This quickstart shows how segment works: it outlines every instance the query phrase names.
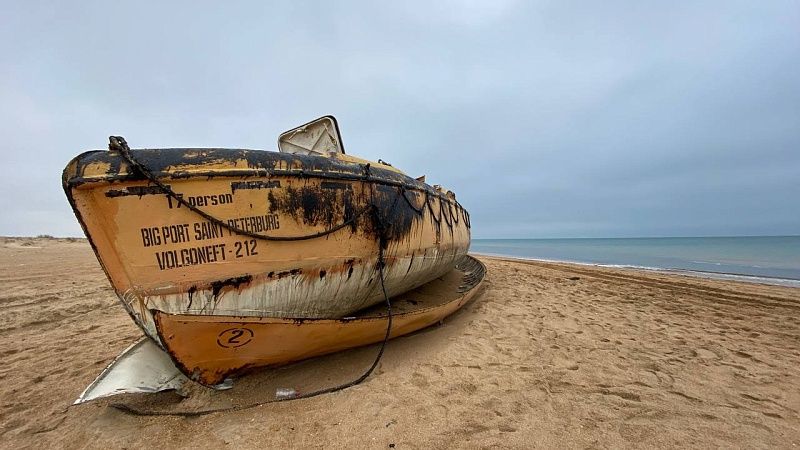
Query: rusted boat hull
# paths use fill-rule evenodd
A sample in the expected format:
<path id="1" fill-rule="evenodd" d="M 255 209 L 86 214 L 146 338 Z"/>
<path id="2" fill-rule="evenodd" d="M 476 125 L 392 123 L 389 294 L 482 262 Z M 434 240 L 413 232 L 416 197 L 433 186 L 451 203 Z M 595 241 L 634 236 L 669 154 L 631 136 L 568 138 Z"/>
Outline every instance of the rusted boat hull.
<path id="1" fill-rule="evenodd" d="M 157 330 L 164 347 L 179 369 L 190 379 L 205 385 L 216 385 L 226 378 L 256 367 L 274 366 L 382 341 L 386 332 L 388 317 L 384 314 L 379 314 L 380 306 L 376 306 L 374 311 L 342 319 L 285 319 L 173 314 L 153 310 Z M 393 314 L 391 337 L 401 336 L 437 323 L 460 308 L 476 294 L 484 278 L 485 267 L 477 260 L 467 255 L 452 272 L 393 300 L 397 313 Z"/>
<path id="2" fill-rule="evenodd" d="M 400 294 L 447 273 L 468 251 L 470 239 L 469 216 L 452 195 L 415 180 L 391 168 L 340 159 L 259 151 L 215 149 L 134 150 L 137 159 L 188 204 L 227 224 L 259 234 L 285 238 L 323 233 L 320 238 L 288 242 L 278 242 L 243 236 L 201 216 L 172 198 L 115 152 L 90 151 L 74 159 L 64 171 L 63 182 L 67 196 L 115 290 L 132 317 L 151 338 L 159 339 L 152 311 L 160 311 L 163 316 L 207 316 L 209 324 L 221 317 L 324 318 L 341 317 L 383 301 L 378 275 L 379 235 L 384 236 L 385 280 L 390 297 Z"/>

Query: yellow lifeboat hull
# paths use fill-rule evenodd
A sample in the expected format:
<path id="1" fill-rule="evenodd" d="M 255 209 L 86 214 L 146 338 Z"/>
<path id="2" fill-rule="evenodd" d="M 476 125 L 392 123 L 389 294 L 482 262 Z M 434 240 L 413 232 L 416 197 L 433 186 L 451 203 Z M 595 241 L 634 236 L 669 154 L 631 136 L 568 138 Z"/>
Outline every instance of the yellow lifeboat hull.
<path id="1" fill-rule="evenodd" d="M 65 192 L 119 298 L 138 325 L 152 338 L 160 340 L 152 310 L 157 311 L 164 327 L 189 322 L 219 333 L 219 323 L 234 324 L 249 316 L 274 326 L 274 320 L 340 318 L 384 301 L 378 277 L 379 234 L 384 235 L 385 284 L 390 296 L 399 295 L 448 273 L 467 253 L 470 241 L 469 213 L 448 193 L 411 178 L 393 168 L 359 162 L 351 157 L 333 158 L 249 150 L 209 149 L 167 149 L 163 150 L 135 150 L 136 159 L 176 195 L 171 196 L 114 152 L 89 151 L 71 161 L 62 175 Z M 316 235 L 321 237 L 295 241 L 273 241 L 237 233 L 220 223 L 254 234 L 282 238 Z M 336 320 L 323 328 L 335 333 Z M 181 331 L 169 334 L 184 340 Z M 216 219 L 199 216 L 198 210 Z M 355 341 L 369 341 L 364 334 Z"/>

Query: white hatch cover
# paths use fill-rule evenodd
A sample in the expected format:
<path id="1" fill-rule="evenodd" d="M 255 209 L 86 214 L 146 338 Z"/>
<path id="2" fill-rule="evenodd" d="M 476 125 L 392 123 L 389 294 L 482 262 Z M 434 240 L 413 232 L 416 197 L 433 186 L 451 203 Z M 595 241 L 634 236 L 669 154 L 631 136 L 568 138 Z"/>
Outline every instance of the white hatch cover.
<path id="1" fill-rule="evenodd" d="M 285 132 L 280 135 L 278 139 L 279 152 L 286 153 L 304 155 L 327 156 L 345 153 L 338 126 L 336 119 L 332 115 L 327 115 Z"/>

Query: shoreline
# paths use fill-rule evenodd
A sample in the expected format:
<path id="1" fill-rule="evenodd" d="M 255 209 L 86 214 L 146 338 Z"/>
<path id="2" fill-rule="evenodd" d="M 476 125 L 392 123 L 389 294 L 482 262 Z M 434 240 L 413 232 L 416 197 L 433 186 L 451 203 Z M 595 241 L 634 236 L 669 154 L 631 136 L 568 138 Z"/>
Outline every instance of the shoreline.
<path id="1" fill-rule="evenodd" d="M 469 251 L 472 255 L 516 261 L 526 261 L 541 262 L 563 264 L 572 264 L 582 266 L 650 272 L 651 273 L 660 273 L 668 275 L 683 276 L 705 279 L 728 281 L 738 281 L 753 284 L 761 284 L 773 286 L 779 286 L 795 288 L 800 288 L 800 280 L 775 277 L 695 270 L 675 268 L 664 268 L 632 265 L 591 263 L 589 262 L 528 257 L 492 253 L 488 253 Z"/>

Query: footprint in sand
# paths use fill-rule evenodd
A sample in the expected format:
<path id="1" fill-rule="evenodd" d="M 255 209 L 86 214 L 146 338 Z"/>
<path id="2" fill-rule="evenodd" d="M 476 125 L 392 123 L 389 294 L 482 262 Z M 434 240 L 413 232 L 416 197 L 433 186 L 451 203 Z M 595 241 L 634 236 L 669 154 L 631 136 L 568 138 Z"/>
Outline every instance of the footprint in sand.
<path id="1" fill-rule="evenodd" d="M 411 383 L 415 386 L 420 388 L 424 388 L 428 386 L 429 384 L 427 377 L 426 377 L 418 372 L 414 372 L 412 375 L 411 379 Z"/>
<path id="2" fill-rule="evenodd" d="M 623 439 L 629 442 L 641 443 L 645 439 L 655 433 L 655 428 L 650 426 L 626 423 L 619 426 L 619 433 Z"/>
<path id="3" fill-rule="evenodd" d="M 718 355 L 712 351 L 704 348 L 699 348 L 694 350 L 693 351 L 694 355 L 692 356 L 702 359 L 709 360 L 713 360 L 720 359 Z"/>

